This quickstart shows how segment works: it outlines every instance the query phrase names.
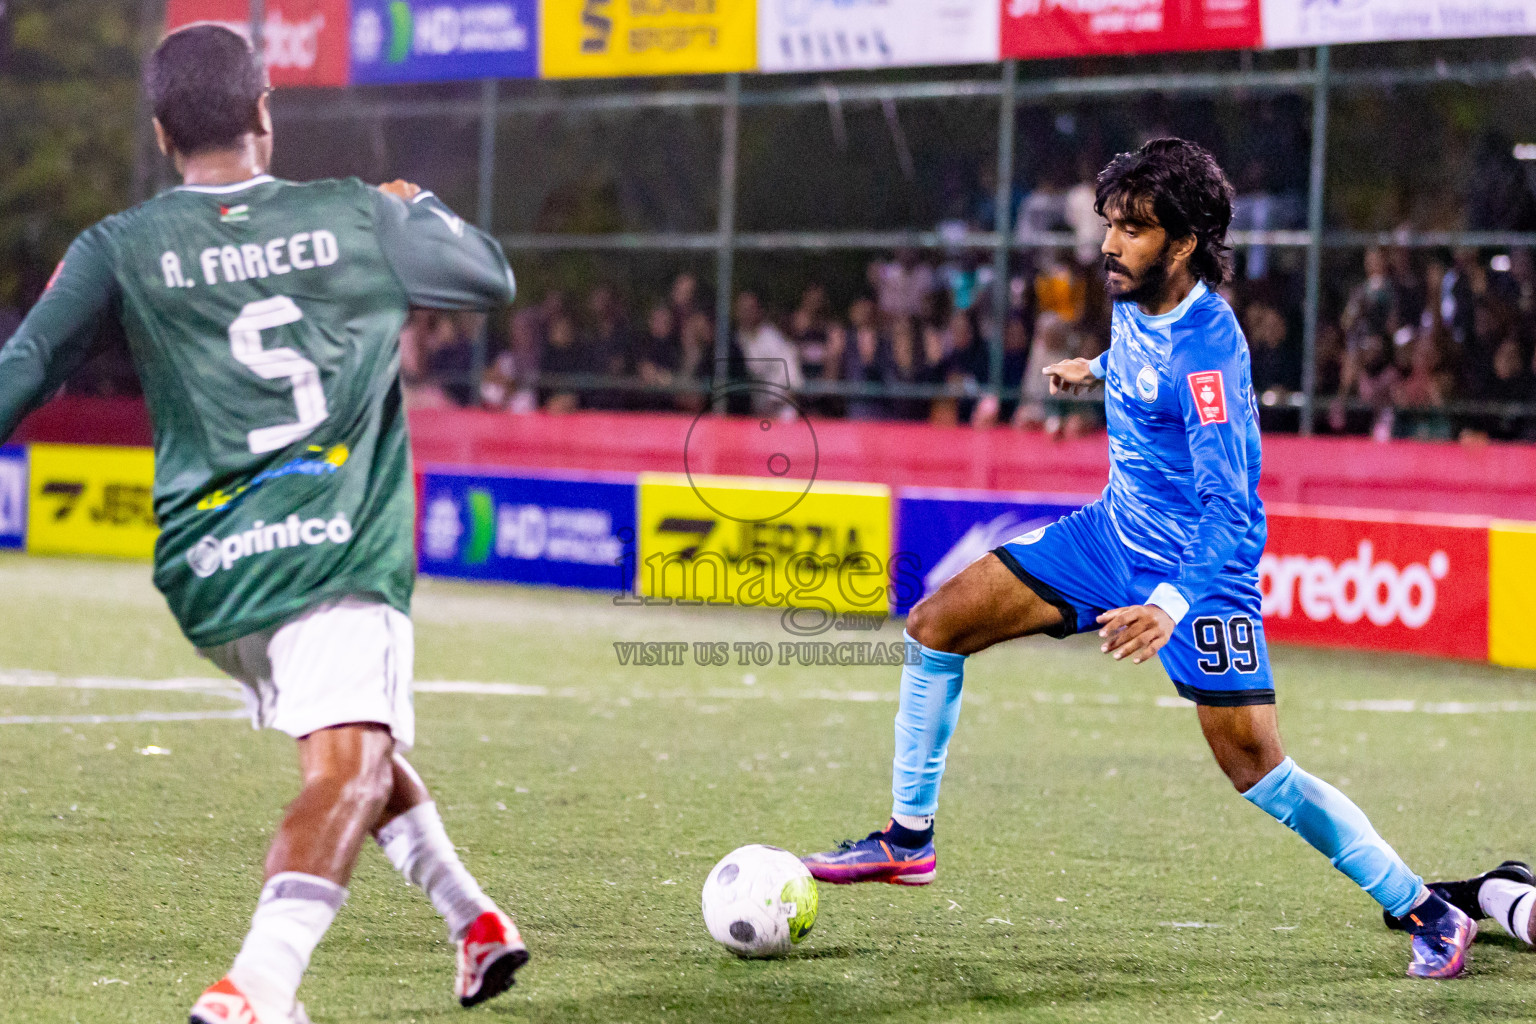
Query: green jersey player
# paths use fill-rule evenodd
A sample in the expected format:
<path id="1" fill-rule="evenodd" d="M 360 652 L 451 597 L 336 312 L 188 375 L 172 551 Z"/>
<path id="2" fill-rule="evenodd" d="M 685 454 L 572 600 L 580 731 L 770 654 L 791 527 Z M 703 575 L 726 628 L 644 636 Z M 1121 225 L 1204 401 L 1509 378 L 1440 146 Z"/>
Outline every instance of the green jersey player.
<path id="1" fill-rule="evenodd" d="M 153 421 L 159 537 L 153 576 L 189 640 L 245 686 L 255 722 L 296 737 L 303 789 L 287 811 L 266 859 L 266 881 L 244 945 L 227 977 L 206 992 L 191 1011 L 194 1024 L 298 1024 L 307 1020 L 295 994 L 313 951 L 340 907 L 362 842 L 372 833 L 398 870 L 425 890 L 459 945 L 457 995 L 467 1007 L 504 991 L 528 956 L 513 922 L 488 899 L 462 865 L 425 788 L 402 755 L 413 744 L 412 623 L 414 486 L 399 378 L 399 334 L 410 306 L 477 310 L 511 302 L 515 285 L 501 248 L 430 195 L 402 182 L 376 189 L 355 180 L 294 184 L 268 176 L 273 139 L 265 74 L 247 42 L 227 29 L 204 23 L 168 35 L 151 58 L 146 80 L 159 139 L 186 184 L 89 229 L 71 246 L 45 294 L 0 355 L 0 440 L 80 364 L 103 317 L 116 316 L 125 328 Z"/>

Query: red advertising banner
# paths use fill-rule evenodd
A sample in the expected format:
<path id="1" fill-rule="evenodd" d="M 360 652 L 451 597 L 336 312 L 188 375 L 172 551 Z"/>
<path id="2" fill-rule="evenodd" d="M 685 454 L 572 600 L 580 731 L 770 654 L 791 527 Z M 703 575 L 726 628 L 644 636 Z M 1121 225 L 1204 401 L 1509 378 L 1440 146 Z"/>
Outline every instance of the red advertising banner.
<path id="1" fill-rule="evenodd" d="M 1348 510 L 1281 506 L 1268 509 L 1269 540 L 1259 568 L 1265 630 L 1271 640 L 1486 660 L 1488 655 L 1489 523 L 1477 517 L 1352 512 Z"/>
<path id="2" fill-rule="evenodd" d="M 274 87 L 344 87 L 349 83 L 349 50 L 350 0 L 267 0 L 264 33 L 266 62 Z M 168 31 L 196 22 L 221 23 L 249 38 L 249 0 L 168 0 L 166 23 Z"/>
<path id="3" fill-rule="evenodd" d="M 1261 45 L 1260 0 L 1002 0 L 1001 50 L 1003 58 L 1038 58 L 1173 51 L 1255 48 Z"/>

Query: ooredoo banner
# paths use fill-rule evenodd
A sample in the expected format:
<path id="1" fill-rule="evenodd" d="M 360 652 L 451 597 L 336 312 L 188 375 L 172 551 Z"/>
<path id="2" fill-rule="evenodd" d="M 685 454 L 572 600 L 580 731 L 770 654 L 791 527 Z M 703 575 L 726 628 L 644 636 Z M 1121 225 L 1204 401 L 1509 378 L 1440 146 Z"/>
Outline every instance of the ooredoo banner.
<path id="1" fill-rule="evenodd" d="M 343 87 L 349 83 L 348 36 L 351 11 L 349 0 L 267 0 L 264 33 L 266 63 L 274 86 Z M 168 30 L 199 22 L 220 23 L 249 38 L 250 14 L 249 0 L 168 0 L 166 20 Z"/>
<path id="2" fill-rule="evenodd" d="M 352 79 L 357 84 L 463 80 L 486 78 L 530 78 L 538 75 L 538 0 L 477 0 L 447 3 L 430 0 L 353 0 L 353 19 L 351 31 Z"/>
<path id="3" fill-rule="evenodd" d="M 1171 51 L 1252 48 L 1261 46 L 1261 14 L 1258 0 L 1002 0 L 1001 51 L 1005 58 L 1036 58 Z"/>
<path id="4" fill-rule="evenodd" d="M 541 64 L 543 77 L 556 78 L 735 72 L 752 70 L 756 64 L 756 0 L 541 0 Z"/>
<path id="5" fill-rule="evenodd" d="M 1489 652 L 1489 531 L 1487 521 L 1480 518 L 1356 513 L 1343 510 L 1289 509 L 1281 507 L 1269 510 L 1269 541 L 1259 566 L 1265 628 L 1270 639 L 1328 646 L 1374 649 L 1485 660 Z"/>
<path id="6" fill-rule="evenodd" d="M 991 62 L 999 59 L 997 0 L 758 0 L 758 46 L 760 71 L 774 72 Z"/>
<path id="7" fill-rule="evenodd" d="M 419 567 L 426 574 L 479 580 L 574 587 L 619 592 L 629 589 L 634 558 L 636 491 L 634 476 L 544 473 L 511 476 L 429 470 L 423 474 L 418 531 Z"/>
<path id="8" fill-rule="evenodd" d="M 1536 0 L 1262 0 L 1263 45 L 1274 48 L 1377 41 L 1465 38 L 1536 34 Z"/>

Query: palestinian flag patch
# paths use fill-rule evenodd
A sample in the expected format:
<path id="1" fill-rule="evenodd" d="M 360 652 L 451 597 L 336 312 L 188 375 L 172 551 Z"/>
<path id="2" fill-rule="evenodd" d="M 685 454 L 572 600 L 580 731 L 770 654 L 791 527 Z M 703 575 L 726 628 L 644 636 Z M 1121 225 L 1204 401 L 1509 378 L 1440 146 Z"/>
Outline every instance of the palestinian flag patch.
<path id="1" fill-rule="evenodd" d="M 220 205 L 220 223 L 242 223 L 250 220 L 250 209 L 248 203 L 231 206 Z"/>

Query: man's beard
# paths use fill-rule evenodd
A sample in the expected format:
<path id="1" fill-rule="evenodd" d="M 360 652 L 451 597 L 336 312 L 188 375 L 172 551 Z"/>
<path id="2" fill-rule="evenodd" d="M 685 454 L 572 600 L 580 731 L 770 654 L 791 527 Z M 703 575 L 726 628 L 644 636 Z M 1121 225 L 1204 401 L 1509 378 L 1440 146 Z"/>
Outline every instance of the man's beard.
<path id="1" fill-rule="evenodd" d="M 1170 255 L 1171 243 L 1166 242 L 1157 256 L 1138 278 L 1134 278 L 1132 286 L 1124 292 L 1114 296 L 1115 301 L 1143 304 L 1160 297 L 1170 276 L 1172 261 Z M 1113 269 L 1127 277 L 1131 276 L 1125 266 L 1109 257 L 1105 257 L 1106 271 Z"/>

